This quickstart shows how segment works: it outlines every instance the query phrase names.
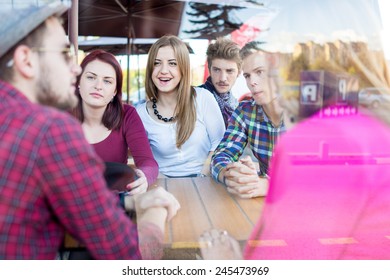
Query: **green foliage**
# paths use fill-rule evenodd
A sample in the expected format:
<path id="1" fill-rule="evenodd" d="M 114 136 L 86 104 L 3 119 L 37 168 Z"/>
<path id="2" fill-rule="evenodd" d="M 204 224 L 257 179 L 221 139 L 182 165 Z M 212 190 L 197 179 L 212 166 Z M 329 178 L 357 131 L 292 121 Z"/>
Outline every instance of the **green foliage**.
<path id="1" fill-rule="evenodd" d="M 302 54 L 292 61 L 289 67 L 287 78 L 288 80 L 293 81 L 299 81 L 300 77 L 300 72 L 303 71 L 308 70 L 309 68 L 309 64 L 307 58 Z"/>
<path id="2" fill-rule="evenodd" d="M 190 2 L 189 5 L 193 10 L 185 13 L 189 16 L 189 22 L 193 24 L 194 29 L 190 30 L 185 30 L 182 32 L 194 35 L 194 38 L 200 37 L 204 38 L 213 39 L 220 36 L 224 36 L 239 28 L 242 24 L 242 22 L 232 16 L 232 11 L 237 10 L 243 9 L 243 7 L 230 6 L 226 5 L 198 3 L 194 2 Z"/>
<path id="3" fill-rule="evenodd" d="M 140 88 L 142 88 L 146 85 L 144 84 L 145 80 L 145 73 L 146 69 L 132 70 L 130 70 L 130 86 L 129 91 L 130 89 L 130 94 L 128 97 L 127 92 L 127 84 L 128 78 L 127 80 L 128 71 L 127 69 L 123 69 L 123 84 L 122 88 L 123 96 L 123 100 L 124 100 L 128 101 L 138 97 L 135 96 Z"/>

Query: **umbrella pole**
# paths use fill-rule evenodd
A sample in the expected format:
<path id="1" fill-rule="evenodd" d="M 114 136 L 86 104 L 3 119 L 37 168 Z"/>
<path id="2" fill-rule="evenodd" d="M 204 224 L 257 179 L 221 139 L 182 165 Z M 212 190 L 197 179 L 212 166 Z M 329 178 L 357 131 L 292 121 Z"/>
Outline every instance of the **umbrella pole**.
<path id="1" fill-rule="evenodd" d="M 130 39 L 131 38 L 127 37 L 127 99 L 126 99 L 128 104 L 129 104 L 130 88 Z"/>
<path id="2" fill-rule="evenodd" d="M 68 15 L 68 28 L 69 38 L 70 42 L 74 45 L 76 53 L 75 54 L 76 63 L 78 63 L 78 14 L 79 0 L 72 0 L 70 12 L 69 10 Z"/>

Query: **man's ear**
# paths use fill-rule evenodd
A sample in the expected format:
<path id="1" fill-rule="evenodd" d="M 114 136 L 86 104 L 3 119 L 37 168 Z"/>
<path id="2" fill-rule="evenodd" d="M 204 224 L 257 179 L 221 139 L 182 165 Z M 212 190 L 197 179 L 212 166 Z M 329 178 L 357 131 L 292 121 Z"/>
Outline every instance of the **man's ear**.
<path id="1" fill-rule="evenodd" d="M 28 47 L 25 45 L 20 45 L 15 49 L 13 58 L 14 66 L 14 71 L 20 75 L 26 78 L 33 78 L 36 74 L 36 69 L 38 66 L 37 64 L 38 62 L 36 58 L 34 60 L 34 54 L 32 50 Z"/>

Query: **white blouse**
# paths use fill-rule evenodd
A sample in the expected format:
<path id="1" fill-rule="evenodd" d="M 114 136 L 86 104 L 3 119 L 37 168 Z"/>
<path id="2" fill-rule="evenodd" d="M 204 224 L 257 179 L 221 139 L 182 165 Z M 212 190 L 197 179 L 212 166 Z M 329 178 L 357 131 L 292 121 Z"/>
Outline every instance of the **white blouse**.
<path id="1" fill-rule="evenodd" d="M 184 143 L 179 150 L 176 146 L 176 123 L 163 123 L 155 121 L 148 113 L 146 109 L 146 103 L 138 104 L 137 111 L 144 125 L 151 147 L 154 156 L 159 165 L 159 170 L 163 175 L 178 177 L 201 173 L 205 161 L 209 153 L 215 149 L 221 140 L 225 131 L 224 121 L 218 105 L 212 94 L 206 89 L 194 87 L 197 93 L 196 98 L 196 109 L 197 117 L 195 127 L 189 139 Z"/>

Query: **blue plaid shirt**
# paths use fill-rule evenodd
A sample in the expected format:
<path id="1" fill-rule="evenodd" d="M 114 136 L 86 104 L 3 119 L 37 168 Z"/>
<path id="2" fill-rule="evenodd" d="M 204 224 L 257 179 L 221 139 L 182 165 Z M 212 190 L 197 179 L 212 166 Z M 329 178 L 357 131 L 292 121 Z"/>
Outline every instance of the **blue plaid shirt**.
<path id="1" fill-rule="evenodd" d="M 232 162 L 237 162 L 243 153 L 245 148 L 248 144 L 254 155 L 257 159 L 259 163 L 260 171 L 259 175 L 264 175 L 268 174 L 269 161 L 272 155 L 275 144 L 281 133 L 285 131 L 285 127 L 283 123 L 277 127 L 272 124 L 263 110 L 262 106 L 258 105 L 257 105 L 253 99 L 242 101 L 233 113 L 229 121 L 227 129 L 222 140 L 214 152 L 211 161 L 211 172 L 214 179 L 218 181 L 218 176 L 222 169 Z"/>

